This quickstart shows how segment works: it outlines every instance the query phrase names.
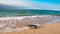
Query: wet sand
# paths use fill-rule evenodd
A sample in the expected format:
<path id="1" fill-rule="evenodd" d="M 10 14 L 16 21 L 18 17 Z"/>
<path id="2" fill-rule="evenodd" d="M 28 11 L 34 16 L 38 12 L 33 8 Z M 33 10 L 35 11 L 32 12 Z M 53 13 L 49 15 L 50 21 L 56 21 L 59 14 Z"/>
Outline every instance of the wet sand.
<path id="1" fill-rule="evenodd" d="M 44 25 L 40 28 L 36 29 L 26 29 L 21 31 L 17 31 L 7 32 L 0 32 L 0 34 L 60 34 L 60 22 L 53 24 Z"/>
<path id="2" fill-rule="evenodd" d="M 19 33 L 24 34 L 34 34 L 34 32 L 38 31 L 39 32 L 35 34 L 39 34 L 40 33 L 41 34 L 45 33 L 45 29 L 47 34 L 48 30 L 49 32 L 50 33 L 52 34 L 54 32 L 56 31 L 52 31 L 52 33 L 51 32 L 50 30 L 52 29 L 51 28 L 55 30 L 58 29 L 57 30 L 57 33 L 59 33 L 60 31 L 59 32 L 58 30 L 60 30 L 59 28 L 60 28 L 60 21 L 55 22 L 53 21 L 60 20 L 60 17 L 58 16 L 53 16 L 51 17 L 38 17 L 30 18 L 30 17 L 22 19 L 15 18 L 9 19 L 5 19 L 7 18 L 0 20 L 0 33 L 3 34 L 21 34 Z M 29 24 L 41 24 L 43 27 L 36 29 L 28 29 L 22 30 L 20 29 L 16 30 L 16 28 L 21 28 Z M 8 30 L 13 29 L 10 31 Z M 20 30 L 22 31 L 17 31 Z M 57 24 L 58 22 L 59 24 Z M 10 18 L 10 17 L 9 16 L 9 18 Z M 56 23 L 56 24 L 55 25 L 55 23 Z M 9 29 L 6 29 L 7 28 Z M 48 28 L 48 29 L 47 30 L 47 28 Z M 5 29 L 5 30 L 4 31 L 4 29 Z M 2 31 L 1 32 L 1 30 L 2 30 Z M 26 31 L 26 32 L 25 33 L 25 31 Z M 29 32 L 30 30 L 30 33 Z M 41 33 L 41 32 L 42 32 L 43 33 Z M 50 28 L 50 29 L 49 29 L 49 28 Z M 56 29 L 55 29 L 55 28 L 56 28 Z"/>

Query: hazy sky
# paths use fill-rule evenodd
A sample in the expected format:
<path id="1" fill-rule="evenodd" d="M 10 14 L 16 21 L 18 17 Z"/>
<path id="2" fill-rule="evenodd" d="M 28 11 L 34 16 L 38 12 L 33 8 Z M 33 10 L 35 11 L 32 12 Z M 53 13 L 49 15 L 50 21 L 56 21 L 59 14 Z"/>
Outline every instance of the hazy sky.
<path id="1" fill-rule="evenodd" d="M 19 7 L 25 7 L 26 10 L 26 8 L 31 9 L 39 9 L 46 10 L 44 9 L 49 10 L 60 10 L 60 0 L 0 0 L 0 4 L 12 6 L 16 6 L 17 8 L 18 9 L 22 9 Z"/>

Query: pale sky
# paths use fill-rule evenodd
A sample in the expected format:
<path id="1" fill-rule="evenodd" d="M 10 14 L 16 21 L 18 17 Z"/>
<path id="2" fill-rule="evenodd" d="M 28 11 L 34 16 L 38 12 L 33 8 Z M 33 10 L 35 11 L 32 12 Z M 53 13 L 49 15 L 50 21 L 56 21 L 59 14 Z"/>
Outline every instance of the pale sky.
<path id="1" fill-rule="evenodd" d="M 25 7 L 26 10 L 26 8 L 29 9 L 38 9 L 42 10 L 40 9 L 45 10 L 45 9 L 48 10 L 60 10 L 60 0 L 0 0 L 0 4 L 11 6 L 16 6 L 18 10 L 19 9 L 22 9 L 19 7 Z"/>

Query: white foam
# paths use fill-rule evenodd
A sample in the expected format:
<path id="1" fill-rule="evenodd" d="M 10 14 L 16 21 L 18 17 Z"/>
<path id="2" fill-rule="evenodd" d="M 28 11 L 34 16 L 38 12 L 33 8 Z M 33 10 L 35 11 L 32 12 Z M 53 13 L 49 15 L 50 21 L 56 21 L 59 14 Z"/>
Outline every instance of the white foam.
<path id="1" fill-rule="evenodd" d="M 37 26 L 43 26 L 40 24 L 33 24 Z"/>
<path id="2" fill-rule="evenodd" d="M 60 20 L 55 20 L 52 22 L 60 22 Z"/>
<path id="3" fill-rule="evenodd" d="M 34 16 L 26 16 L 14 17 L 4 17 L 0 18 L 0 20 L 4 20 L 15 19 L 19 19 L 30 18 L 41 17 L 51 17 L 51 15 L 36 15 Z"/>
<path id="4" fill-rule="evenodd" d="M 52 15 L 34 15 L 36 16 L 31 16 L 31 18 L 40 17 L 52 17 Z"/>
<path id="5" fill-rule="evenodd" d="M 29 28 L 27 27 L 23 27 L 21 28 L 17 28 L 14 30 L 19 31 L 24 30 Z"/>
<path id="6" fill-rule="evenodd" d="M 10 32 L 14 30 L 19 31 L 26 29 L 28 29 L 28 27 L 16 28 L 14 28 L 16 29 L 10 28 L 16 24 L 16 22 L 11 22 L 13 21 L 9 19 L 15 19 L 13 20 L 17 19 L 21 20 L 25 18 L 30 18 L 41 17 L 52 17 L 49 15 L 43 15 L 39 16 L 41 15 L 37 15 L 35 16 L 26 16 L 14 17 L 1 17 L 0 20 L 4 21 L 4 20 L 8 21 L 6 20 L 10 20 L 9 23 L 7 22 L 9 24 L 11 24 L 12 25 L 10 25 L 1 31 L 8 32 Z M 6 26 L 6 23 L 3 23 L 1 21 L 2 25 L 1 23 L 0 28 L 4 27 L 5 24 Z M 36 24 L 34 25 L 41 26 L 40 24 Z M 10 23 L 15 23 L 13 24 Z"/>
<path id="7" fill-rule="evenodd" d="M 0 24 L 0 28 L 1 28 L 6 24 Z"/>
<path id="8" fill-rule="evenodd" d="M 57 22 L 60 22 L 60 20 L 54 20 L 51 22 L 45 23 L 48 24 L 53 24 Z"/>
<path id="9" fill-rule="evenodd" d="M 16 28 L 15 29 L 13 28 L 7 27 L 6 29 L 2 30 L 4 32 L 8 32 L 17 31 L 21 31 L 27 29 L 28 29 L 28 27 Z M 1 32 L 2 31 L 0 31 L 0 32 Z"/>

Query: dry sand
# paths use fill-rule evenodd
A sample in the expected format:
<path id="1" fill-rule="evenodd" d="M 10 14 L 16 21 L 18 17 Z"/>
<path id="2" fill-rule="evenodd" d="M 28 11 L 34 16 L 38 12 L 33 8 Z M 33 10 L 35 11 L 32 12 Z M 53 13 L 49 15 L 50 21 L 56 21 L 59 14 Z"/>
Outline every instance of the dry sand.
<path id="1" fill-rule="evenodd" d="M 60 22 L 58 22 L 54 24 L 50 24 L 44 25 L 40 28 L 36 29 L 27 29 L 22 31 L 18 31 L 6 32 L 0 32 L 0 34 L 60 34 Z"/>

